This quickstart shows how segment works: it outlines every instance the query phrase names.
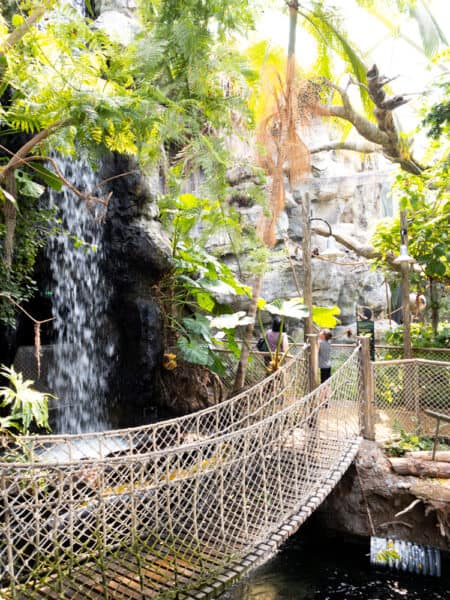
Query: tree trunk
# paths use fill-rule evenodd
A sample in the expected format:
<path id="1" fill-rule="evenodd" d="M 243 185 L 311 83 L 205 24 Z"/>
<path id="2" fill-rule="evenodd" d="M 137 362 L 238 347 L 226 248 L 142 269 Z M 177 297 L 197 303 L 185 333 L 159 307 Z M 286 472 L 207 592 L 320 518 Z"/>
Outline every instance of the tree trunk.
<path id="1" fill-rule="evenodd" d="M 411 358 L 411 336 L 410 332 L 411 326 L 410 301 L 409 298 L 410 294 L 409 275 L 410 266 L 409 263 L 402 263 L 402 301 L 403 323 L 403 336 L 404 358 Z M 401 244 L 407 246 L 408 242 L 407 231 L 408 227 L 406 211 L 401 211 L 400 216 L 400 226 L 402 234 Z"/>
<path id="2" fill-rule="evenodd" d="M 431 277 L 429 282 L 430 288 L 430 295 L 431 317 L 431 322 L 432 326 L 433 336 L 436 336 L 437 334 L 439 322 L 439 302 L 438 297 L 437 282 Z"/>
<path id="3" fill-rule="evenodd" d="M 295 55 L 296 43 L 296 35 L 297 21 L 298 9 L 299 5 L 298 1 L 294 0 L 289 3 L 289 33 L 288 56 L 288 62 L 291 57 Z"/>
<path id="4" fill-rule="evenodd" d="M 425 461 L 432 461 L 432 451 L 409 451 L 411 452 L 406 452 L 405 456 L 409 458 L 417 459 Z M 435 454 L 435 460 L 438 462 L 450 462 L 450 451 L 438 450 Z"/>
<path id="5" fill-rule="evenodd" d="M 313 333 L 312 322 L 312 307 L 313 303 L 312 292 L 311 252 L 311 248 L 310 201 L 310 197 L 307 191 L 303 196 L 302 203 L 302 227 L 303 231 L 302 248 L 303 272 L 303 301 L 309 312 L 309 315 L 304 320 L 304 339 L 306 340 L 308 335 Z"/>
<path id="6" fill-rule="evenodd" d="M 262 284 L 264 273 L 260 273 L 254 281 L 252 289 L 252 297 L 248 311 L 248 316 L 253 318 L 253 322 L 249 324 L 245 327 L 241 350 L 241 354 L 237 370 L 232 392 L 235 393 L 239 391 L 243 388 L 248 364 L 248 359 L 250 350 L 250 346 L 253 338 L 254 324 L 257 311 L 257 304 Z"/>
<path id="7" fill-rule="evenodd" d="M 417 460 L 411 457 L 404 457 L 400 458 L 389 458 L 393 470 L 400 475 L 410 475 L 420 477 L 443 478 L 450 478 L 450 462 L 423 460 Z"/>
<path id="8" fill-rule="evenodd" d="M 14 243 L 16 223 L 17 213 L 16 206 L 9 200 L 5 198 L 4 207 L 4 213 L 6 233 L 5 234 L 4 257 L 4 261 L 8 272 L 11 270 L 14 250 Z M 7 175 L 4 180 L 4 184 L 7 192 L 15 198 L 16 196 L 16 189 L 14 171 Z"/>

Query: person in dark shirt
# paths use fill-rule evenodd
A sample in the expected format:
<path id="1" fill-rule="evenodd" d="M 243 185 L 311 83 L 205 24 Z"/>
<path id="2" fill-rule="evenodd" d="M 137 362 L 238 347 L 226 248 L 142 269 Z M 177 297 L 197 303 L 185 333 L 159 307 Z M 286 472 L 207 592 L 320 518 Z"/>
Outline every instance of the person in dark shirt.
<path id="1" fill-rule="evenodd" d="M 266 337 L 270 347 L 270 352 L 275 352 L 277 347 L 281 331 L 281 339 L 279 347 L 280 354 L 287 352 L 289 344 L 287 334 L 284 332 L 282 332 L 282 323 L 280 317 L 275 316 L 272 322 L 271 329 L 266 331 Z"/>

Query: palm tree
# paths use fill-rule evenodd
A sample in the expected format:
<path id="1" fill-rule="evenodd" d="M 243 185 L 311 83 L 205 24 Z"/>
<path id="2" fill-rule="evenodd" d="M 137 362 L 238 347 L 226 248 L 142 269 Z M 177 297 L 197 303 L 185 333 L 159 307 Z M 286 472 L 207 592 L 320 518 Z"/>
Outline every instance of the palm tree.
<path id="1" fill-rule="evenodd" d="M 271 179 L 269 195 L 270 217 L 264 220 L 261 227 L 261 238 L 268 248 L 274 247 L 276 224 L 285 205 L 285 173 L 287 175 L 291 189 L 295 189 L 298 185 L 310 172 L 310 155 L 307 147 L 299 133 L 300 127 L 305 124 L 317 101 L 315 90 L 308 82 L 299 78 L 295 58 L 298 15 L 301 15 L 321 39 L 332 37 L 336 42 L 333 49 L 346 56 L 358 80 L 364 75 L 364 65 L 330 17 L 319 5 L 314 5 L 311 10 L 302 9 L 298 0 L 291 0 L 286 3 L 289 11 L 289 39 L 287 52 L 285 78 L 278 77 L 278 85 L 272 92 L 274 100 L 273 107 L 260 122 L 257 129 L 257 146 L 261 148 L 257 160 Z M 253 325 L 248 325 L 244 333 L 241 355 L 233 390 L 238 391 L 244 382 L 248 359 L 248 353 L 253 334 Z M 252 291 L 253 297 L 249 310 L 249 316 L 255 318 L 258 298 L 265 272 L 261 271 L 255 278 Z M 304 285 L 304 299 L 307 305 L 312 307 L 312 298 L 310 272 L 306 269 L 306 285 Z M 312 333 L 312 320 L 310 314 L 305 320 L 305 333 Z M 304 229 L 309 231 L 309 209 L 303 206 L 304 221 L 308 226 Z M 304 250 L 308 243 L 306 239 L 304 243 Z M 329 61 L 324 61 L 324 65 L 329 65 Z"/>
<path id="2" fill-rule="evenodd" d="M 285 202 L 285 173 L 293 189 L 310 171 L 310 153 L 339 148 L 367 152 L 382 151 L 394 162 L 398 162 L 403 169 L 416 174 L 422 172 L 423 168 L 412 156 L 409 147 L 398 135 L 391 111 L 408 100 L 401 97 L 387 98 L 383 88 L 389 81 L 374 67 L 369 70 L 336 21 L 334 11 L 323 4 L 314 2 L 307 5 L 296 0 L 286 0 L 289 16 L 289 36 L 284 84 L 279 77 L 278 88 L 274 90 L 275 109 L 259 121 L 257 142 L 262 151 L 259 156 L 259 162 L 271 179 L 269 203 L 272 214 L 261 229 L 261 237 L 268 247 L 275 245 L 275 227 Z M 340 142 L 315 148 L 310 151 L 299 136 L 298 127 L 307 112 L 337 117 L 354 126 L 364 139 L 364 143 Z M 318 43 L 318 63 L 316 69 L 324 77 L 321 83 L 340 98 L 340 104 L 321 105 L 319 99 L 319 89 L 304 81 L 298 80 L 295 57 L 297 28 L 300 24 L 314 35 Z M 340 56 L 348 66 L 359 88 L 363 106 L 371 112 L 375 103 L 377 124 L 371 118 L 360 115 L 351 105 L 347 90 L 331 82 L 331 58 L 334 53 Z M 248 350 L 253 334 L 253 326 L 249 325 L 245 330 L 241 357 L 233 390 L 238 390 L 243 385 L 248 357 Z M 310 252 L 309 199 L 305 198 L 302 206 L 304 227 L 303 246 L 303 256 L 308 257 Z M 423 1 L 430 27 L 421 29 L 422 34 L 428 31 L 428 39 L 444 41 L 445 37 Z M 304 268 L 303 296 L 307 306 L 312 306 L 311 277 L 309 262 L 306 257 Z M 264 274 L 260 273 L 255 279 L 253 286 L 253 300 L 248 315 L 255 317 L 257 302 L 255 295 L 259 294 Z M 305 319 L 305 334 L 312 333 L 312 321 L 310 316 Z M 419 14 L 412 1 L 409 5 L 413 17 L 418 18 Z M 363 4 L 372 10 L 375 5 L 373 1 Z"/>

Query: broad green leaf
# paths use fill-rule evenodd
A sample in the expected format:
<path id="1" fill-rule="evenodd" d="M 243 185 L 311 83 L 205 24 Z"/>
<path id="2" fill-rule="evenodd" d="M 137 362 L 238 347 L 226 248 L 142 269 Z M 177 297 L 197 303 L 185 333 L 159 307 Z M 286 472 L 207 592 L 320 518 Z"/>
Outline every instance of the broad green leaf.
<path id="1" fill-rule="evenodd" d="M 303 303 L 302 298 L 293 298 L 288 300 L 278 300 L 264 306 L 264 310 L 268 311 L 271 315 L 278 315 L 283 317 L 287 317 L 300 320 L 308 316 L 309 312 L 307 308 Z"/>
<path id="2" fill-rule="evenodd" d="M 203 309 L 208 312 L 212 312 L 216 303 L 212 296 L 206 292 L 196 291 L 198 290 L 193 290 L 194 295 L 199 307 Z"/>
<path id="3" fill-rule="evenodd" d="M 37 174 L 45 183 L 47 185 L 56 191 L 61 191 L 63 184 L 61 180 L 55 173 L 43 166 L 37 163 L 33 164 L 33 169 Z"/>
<path id="4" fill-rule="evenodd" d="M 198 283 L 202 288 L 207 290 L 214 294 L 225 294 L 236 295 L 234 288 L 230 285 L 222 280 L 218 279 L 217 280 L 213 280 L 206 278 L 202 278 L 198 280 Z"/>
<path id="5" fill-rule="evenodd" d="M 254 322 L 253 318 L 247 316 L 245 311 L 239 311 L 232 314 L 226 314 L 215 317 L 210 321 L 211 326 L 220 329 L 234 329 L 239 326 L 244 326 L 250 324 Z"/>
<path id="6" fill-rule="evenodd" d="M 220 376 L 224 376 L 226 374 L 226 370 L 225 366 L 221 360 L 220 359 L 219 355 L 210 351 L 209 354 L 209 361 L 208 366 L 212 371 L 216 373 Z"/>
<path id="7" fill-rule="evenodd" d="M 190 334 L 194 334 L 203 337 L 206 341 L 210 340 L 211 333 L 210 322 L 208 318 L 197 313 L 192 317 L 182 319 L 182 323 L 189 335 Z"/>
<path id="8" fill-rule="evenodd" d="M 18 189 L 22 195 L 28 196 L 32 198 L 39 198 L 43 194 L 45 190 L 44 186 L 41 185 L 32 180 L 28 174 L 20 169 L 15 169 L 15 178 L 17 183 Z"/>
<path id="9" fill-rule="evenodd" d="M 201 344 L 194 340 L 190 340 L 182 335 L 177 342 L 177 346 L 182 353 L 183 359 L 189 362 L 196 364 L 204 365 L 208 365 L 210 357 L 209 356 L 209 349 L 207 345 Z"/>

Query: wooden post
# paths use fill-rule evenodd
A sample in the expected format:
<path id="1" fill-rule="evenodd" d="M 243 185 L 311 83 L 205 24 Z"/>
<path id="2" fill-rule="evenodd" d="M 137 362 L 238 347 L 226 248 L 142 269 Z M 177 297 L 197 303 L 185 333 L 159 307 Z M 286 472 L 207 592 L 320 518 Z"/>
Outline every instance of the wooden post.
<path id="1" fill-rule="evenodd" d="M 319 348 L 318 335 L 316 334 L 307 334 L 307 341 L 310 346 L 310 358 L 309 381 L 309 391 L 312 391 L 317 388 L 319 384 L 318 375 L 318 352 Z"/>
<path id="2" fill-rule="evenodd" d="M 410 263 L 401 263 L 401 270 L 402 294 L 403 337 L 404 354 L 403 358 L 411 358 L 411 336 L 410 332 L 411 324 L 410 299 L 409 300 L 410 288 L 409 281 L 410 267 Z M 408 241 L 408 230 L 407 211 L 401 211 L 400 216 L 401 239 L 401 243 L 407 247 Z"/>
<path id="3" fill-rule="evenodd" d="M 311 204 L 309 192 L 305 192 L 302 198 L 302 233 L 303 237 L 302 242 L 303 280 L 303 300 L 309 312 L 309 316 L 304 318 L 304 324 L 305 342 L 308 335 L 313 333 L 312 322 L 312 275 L 311 252 L 311 229 L 310 220 Z"/>
<path id="4" fill-rule="evenodd" d="M 361 378 L 360 382 L 362 394 L 362 433 L 364 438 L 370 440 L 375 440 L 374 415 L 374 385 L 372 364 L 370 358 L 370 339 L 366 336 L 358 336 L 358 340 L 361 346 Z"/>

